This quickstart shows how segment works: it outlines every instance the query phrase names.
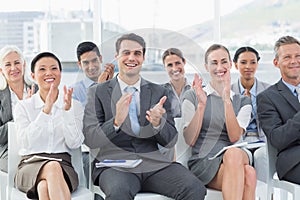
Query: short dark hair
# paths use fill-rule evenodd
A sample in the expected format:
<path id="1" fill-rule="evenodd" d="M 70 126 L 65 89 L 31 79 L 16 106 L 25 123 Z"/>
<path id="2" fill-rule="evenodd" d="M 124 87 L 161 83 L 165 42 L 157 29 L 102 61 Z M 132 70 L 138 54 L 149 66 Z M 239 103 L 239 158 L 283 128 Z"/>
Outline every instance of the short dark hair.
<path id="1" fill-rule="evenodd" d="M 62 71 L 62 66 L 60 61 L 57 56 L 56 57 L 53 53 L 49 52 L 42 52 L 35 56 L 31 62 L 31 72 L 34 73 L 35 66 L 36 64 L 41 58 L 48 57 L 54 58 L 58 63 L 59 65 L 59 70 Z"/>
<path id="2" fill-rule="evenodd" d="M 170 48 L 168 49 L 163 53 L 162 58 L 164 64 L 164 62 L 167 56 L 171 55 L 175 55 L 181 58 L 184 63 L 185 61 L 185 59 L 182 52 L 178 49 L 176 48 Z"/>
<path id="3" fill-rule="evenodd" d="M 94 51 L 97 55 L 98 56 L 100 57 L 101 56 L 100 51 L 96 44 L 92 43 L 94 42 L 87 41 L 85 42 L 80 43 L 77 47 L 77 57 L 78 61 L 82 60 L 80 58 L 80 56 L 83 54 L 87 52 Z"/>
<path id="4" fill-rule="evenodd" d="M 216 50 L 220 49 L 224 49 L 228 54 L 229 60 L 231 60 L 230 53 L 228 49 L 224 46 L 220 44 L 214 44 L 212 45 L 206 50 L 205 55 L 205 64 L 208 64 L 208 57 L 210 53 Z"/>
<path id="5" fill-rule="evenodd" d="M 235 64 L 238 60 L 239 55 L 242 53 L 247 52 L 251 52 L 255 54 L 258 62 L 260 59 L 259 53 L 253 48 L 249 46 L 244 46 L 246 47 L 241 47 L 238 49 L 236 51 L 234 55 L 233 62 L 235 62 Z"/>
<path id="6" fill-rule="evenodd" d="M 276 41 L 274 46 L 275 58 L 278 58 L 278 49 L 282 46 L 288 44 L 298 44 L 300 47 L 300 42 L 295 38 L 291 36 L 285 36 L 281 37 Z"/>
<path id="7" fill-rule="evenodd" d="M 134 33 L 128 33 L 130 34 L 125 34 L 123 35 L 119 38 L 117 40 L 115 44 L 116 49 L 116 53 L 119 53 L 121 42 L 124 40 L 129 40 L 134 41 L 138 43 L 142 46 L 143 50 L 143 56 L 145 55 L 146 49 L 146 44 L 143 38 L 140 36 Z"/>

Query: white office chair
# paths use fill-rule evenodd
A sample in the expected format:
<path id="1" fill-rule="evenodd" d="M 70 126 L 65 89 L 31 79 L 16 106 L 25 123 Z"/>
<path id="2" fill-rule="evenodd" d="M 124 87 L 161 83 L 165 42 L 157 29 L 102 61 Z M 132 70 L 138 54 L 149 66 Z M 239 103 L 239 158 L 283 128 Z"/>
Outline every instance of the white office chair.
<path id="1" fill-rule="evenodd" d="M 0 191 L 1 197 L 0 195 L 0 200 L 6 200 L 6 193 L 7 183 L 8 173 L 6 173 L 0 170 L 0 181 L 1 179 L 0 186 Z"/>
<path id="2" fill-rule="evenodd" d="M 267 185 L 268 185 L 267 194 L 268 198 L 266 199 L 271 200 L 273 195 L 274 195 L 274 188 L 278 188 L 280 189 L 281 199 L 287 199 L 287 192 L 290 192 L 292 195 L 294 200 L 296 200 L 300 199 L 300 185 L 289 182 L 288 181 L 280 180 L 278 178 L 276 171 L 275 162 L 276 164 L 277 155 L 278 151 L 267 141 L 267 145 L 268 161 L 269 165 Z"/>
<path id="3" fill-rule="evenodd" d="M 14 178 L 20 159 L 18 152 L 19 149 L 17 143 L 17 135 L 15 127 L 15 125 L 13 122 L 9 122 L 8 125 L 8 184 L 7 199 L 10 200 L 27 200 L 26 194 L 20 191 L 14 187 Z M 82 156 L 80 148 L 79 148 L 75 150 L 72 150 L 72 163 L 79 177 L 79 185 L 76 191 L 72 193 L 72 200 L 92 200 L 93 198 L 93 193 L 85 187 L 85 179 L 83 171 Z"/>

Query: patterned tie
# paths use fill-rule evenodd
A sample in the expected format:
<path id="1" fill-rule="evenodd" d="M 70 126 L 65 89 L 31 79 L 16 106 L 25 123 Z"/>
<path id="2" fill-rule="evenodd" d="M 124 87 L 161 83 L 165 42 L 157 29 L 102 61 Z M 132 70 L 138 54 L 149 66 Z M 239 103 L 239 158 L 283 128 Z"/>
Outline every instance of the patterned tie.
<path id="1" fill-rule="evenodd" d="M 299 103 L 300 101 L 300 88 L 298 87 L 297 86 L 295 90 L 296 91 L 298 98 Z"/>
<path id="2" fill-rule="evenodd" d="M 125 92 L 132 94 L 132 97 L 129 108 L 129 115 L 131 123 L 131 128 L 135 135 L 139 135 L 140 129 L 140 125 L 138 119 L 138 113 L 137 104 L 135 96 L 135 92 L 138 90 L 135 87 L 129 86 L 125 88 Z"/>

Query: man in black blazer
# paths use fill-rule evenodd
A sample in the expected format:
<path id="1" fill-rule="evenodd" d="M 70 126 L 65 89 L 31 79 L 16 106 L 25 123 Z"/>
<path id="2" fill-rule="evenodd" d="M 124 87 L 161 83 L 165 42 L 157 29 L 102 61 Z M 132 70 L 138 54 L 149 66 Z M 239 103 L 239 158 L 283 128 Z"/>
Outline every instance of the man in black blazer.
<path id="1" fill-rule="evenodd" d="M 88 102 L 85 108 L 84 123 L 85 144 L 90 147 L 96 158 L 93 164 L 92 179 L 96 185 L 99 185 L 105 194 L 107 199 L 119 200 L 133 199 L 138 192 L 151 192 L 160 194 L 177 199 L 204 199 L 206 190 L 202 182 L 198 179 L 187 169 L 178 163 L 174 162 L 160 153 L 157 144 L 170 148 L 174 146 L 177 140 L 177 131 L 174 125 L 174 120 L 172 117 L 170 103 L 167 98 L 168 94 L 166 89 L 158 85 L 141 78 L 140 73 L 143 62 L 145 58 L 146 45 L 143 38 L 133 33 L 122 35 L 116 42 L 116 57 L 119 69 L 119 74 L 113 79 L 93 87 L 89 90 L 88 97 Z M 111 167 L 106 167 L 96 168 L 95 163 L 105 159 L 122 160 L 142 159 L 142 163 L 133 168 Z M 129 114 L 130 104 L 135 98 L 138 118 L 139 130 L 135 133 L 131 127 L 131 120 Z M 135 92 L 126 92 L 127 86 L 135 86 Z M 101 148 L 95 153 L 96 148 Z"/>
<path id="2" fill-rule="evenodd" d="M 300 87 L 300 43 L 296 38 L 289 36 L 285 36 L 278 39 L 274 46 L 275 53 L 275 57 L 273 61 L 274 65 L 280 69 L 281 75 L 282 78 L 276 83 L 258 95 L 257 100 L 257 108 L 260 124 L 267 137 L 268 142 L 278 150 L 277 162 L 276 163 L 276 168 L 279 178 L 285 180 L 300 184 L 300 105 L 296 89 Z"/>

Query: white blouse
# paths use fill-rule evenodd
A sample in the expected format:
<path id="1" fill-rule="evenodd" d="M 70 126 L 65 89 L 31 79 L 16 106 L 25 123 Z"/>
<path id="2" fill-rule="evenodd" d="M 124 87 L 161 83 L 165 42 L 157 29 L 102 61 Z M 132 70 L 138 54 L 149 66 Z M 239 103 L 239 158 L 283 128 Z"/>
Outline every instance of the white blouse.
<path id="1" fill-rule="evenodd" d="M 20 148 L 19 155 L 26 155 L 40 153 L 56 153 L 69 152 L 70 149 L 74 149 L 79 147 L 82 145 L 84 138 L 82 131 L 83 125 L 83 108 L 80 102 L 76 100 L 72 100 L 72 105 L 71 110 L 65 111 L 64 108 L 63 94 L 60 93 L 57 100 L 53 106 L 50 114 L 47 114 L 42 111 L 44 104 L 38 92 L 31 97 L 31 98 L 20 101 L 17 104 L 14 111 L 14 120 L 16 125 L 18 142 Z"/>

